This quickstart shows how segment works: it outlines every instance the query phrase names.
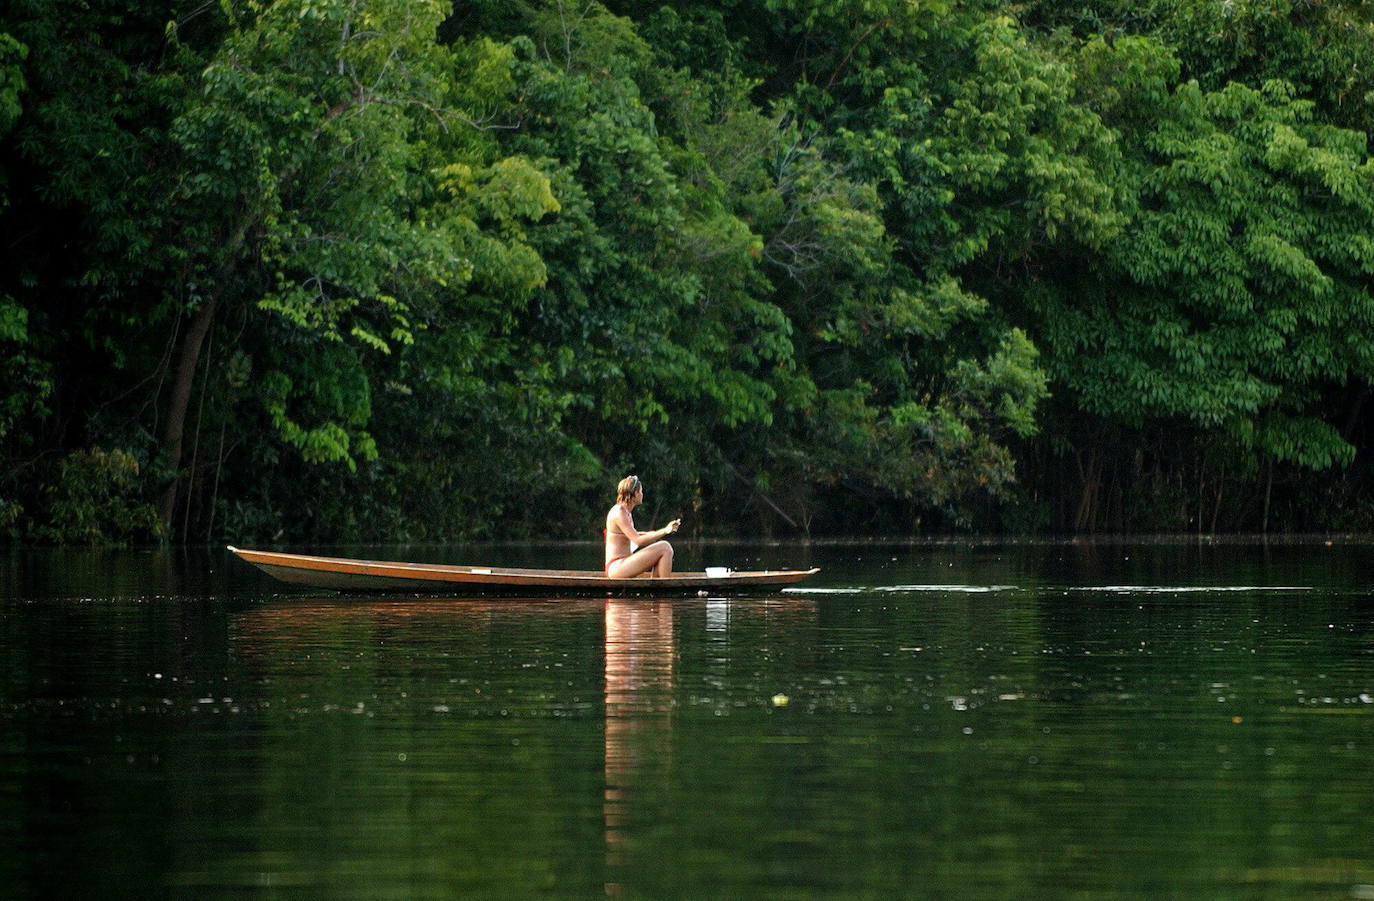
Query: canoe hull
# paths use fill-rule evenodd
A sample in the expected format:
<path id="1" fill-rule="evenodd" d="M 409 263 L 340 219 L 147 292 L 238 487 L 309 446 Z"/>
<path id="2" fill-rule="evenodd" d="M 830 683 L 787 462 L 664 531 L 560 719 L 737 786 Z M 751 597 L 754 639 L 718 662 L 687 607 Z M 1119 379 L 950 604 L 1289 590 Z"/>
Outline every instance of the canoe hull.
<path id="1" fill-rule="evenodd" d="M 315 556 L 240 549 L 230 546 L 228 550 L 273 578 L 286 583 L 324 589 L 352 591 L 436 591 L 454 594 L 485 593 L 584 593 L 599 594 L 716 591 L 735 592 L 770 589 L 798 582 L 816 573 L 817 569 L 735 572 L 723 577 L 710 577 L 700 572 L 675 573 L 672 577 L 615 579 L 595 571 L 521 569 L 517 568 L 404 563 Z"/>

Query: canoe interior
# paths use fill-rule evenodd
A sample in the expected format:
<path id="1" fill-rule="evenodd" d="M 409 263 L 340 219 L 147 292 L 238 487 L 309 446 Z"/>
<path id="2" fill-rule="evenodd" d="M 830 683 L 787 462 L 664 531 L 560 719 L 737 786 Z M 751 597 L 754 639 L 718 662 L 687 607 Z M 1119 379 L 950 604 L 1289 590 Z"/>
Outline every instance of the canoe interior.
<path id="1" fill-rule="evenodd" d="M 408 563 L 327 557 L 241 549 L 230 546 L 228 550 L 272 577 L 286 583 L 333 590 L 366 591 L 447 590 L 455 593 L 536 592 L 557 589 L 561 592 L 618 593 L 652 593 L 705 590 L 740 591 L 765 589 L 795 583 L 814 574 L 817 570 L 743 571 L 720 577 L 709 577 L 703 572 L 683 572 L 664 579 L 646 578 L 614 579 L 596 571 L 523 569 L 519 568 Z"/>

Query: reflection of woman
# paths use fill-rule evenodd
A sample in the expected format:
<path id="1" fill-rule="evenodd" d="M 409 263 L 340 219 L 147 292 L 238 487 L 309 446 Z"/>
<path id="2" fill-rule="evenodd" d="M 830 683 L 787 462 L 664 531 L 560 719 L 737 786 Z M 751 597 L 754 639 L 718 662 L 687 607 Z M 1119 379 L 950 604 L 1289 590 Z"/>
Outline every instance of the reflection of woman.
<path id="1" fill-rule="evenodd" d="M 670 543 L 662 539 L 678 530 L 681 520 L 676 518 L 666 526 L 653 532 L 639 532 L 635 527 L 632 516 L 633 508 L 643 502 L 643 489 L 639 477 L 632 475 L 618 482 L 617 501 L 607 514 L 605 530 L 605 574 L 615 578 L 631 578 L 650 571 L 656 577 L 666 577 L 672 573 L 673 549 Z M 638 550 L 632 550 L 632 545 L 638 546 Z"/>

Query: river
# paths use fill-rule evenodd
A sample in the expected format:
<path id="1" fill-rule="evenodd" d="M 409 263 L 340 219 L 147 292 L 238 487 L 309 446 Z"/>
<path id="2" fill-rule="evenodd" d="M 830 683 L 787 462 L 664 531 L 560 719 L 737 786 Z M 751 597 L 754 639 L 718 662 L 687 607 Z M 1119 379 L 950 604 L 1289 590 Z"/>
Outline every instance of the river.
<path id="1" fill-rule="evenodd" d="M 343 596 L 281 587 L 220 551 L 0 551 L 0 880 L 6 898 L 207 897 L 391 898 L 1186 899 L 1374 898 L 1374 541 L 1345 539 L 1271 544 L 1194 542 L 709 544 L 681 548 L 680 566 L 821 566 L 821 574 L 793 589 L 748 597 L 506 599 Z M 596 545 L 308 549 L 380 558 L 592 568 L 599 563 Z"/>

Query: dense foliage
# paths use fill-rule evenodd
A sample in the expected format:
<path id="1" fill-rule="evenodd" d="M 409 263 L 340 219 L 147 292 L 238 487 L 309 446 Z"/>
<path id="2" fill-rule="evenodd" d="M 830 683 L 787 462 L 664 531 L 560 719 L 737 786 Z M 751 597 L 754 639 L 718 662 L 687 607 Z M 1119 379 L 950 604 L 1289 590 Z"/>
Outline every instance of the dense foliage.
<path id="1" fill-rule="evenodd" d="M 681 515 L 702 534 L 888 532 L 976 528 L 1019 531 L 1348 529 L 1374 526 L 1366 402 L 1374 375 L 1374 75 L 1374 14 L 1362 3 L 949 3 L 944 0 L 726 0 L 670 4 L 629 0 L 222 0 L 10 0 L 0 27 L 0 533 L 19 541 L 390 541 L 513 536 L 592 537 L 616 479 L 633 470 L 648 481 L 645 521 Z"/>

